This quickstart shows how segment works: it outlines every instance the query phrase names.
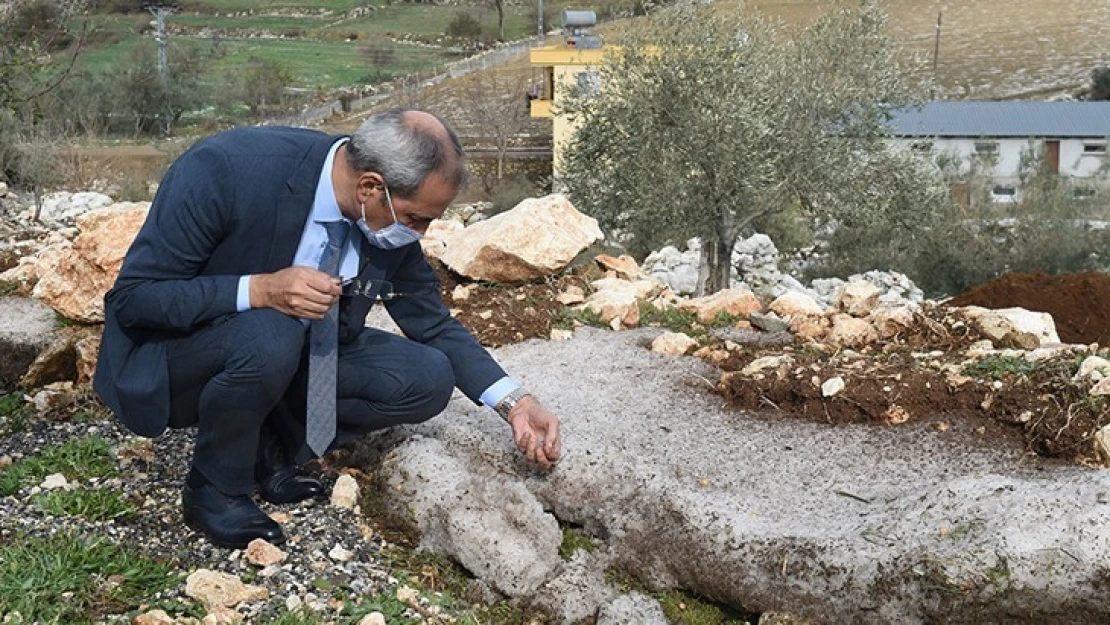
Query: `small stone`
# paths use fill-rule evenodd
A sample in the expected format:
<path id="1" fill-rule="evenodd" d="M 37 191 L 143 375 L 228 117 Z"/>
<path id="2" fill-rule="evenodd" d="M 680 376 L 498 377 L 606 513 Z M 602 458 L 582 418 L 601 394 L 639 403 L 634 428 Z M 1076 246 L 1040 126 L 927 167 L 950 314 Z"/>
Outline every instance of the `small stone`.
<path id="1" fill-rule="evenodd" d="M 396 594 L 398 600 L 404 603 L 413 603 L 419 598 L 419 591 L 406 585 L 398 588 Z"/>
<path id="2" fill-rule="evenodd" d="M 677 356 L 684 355 L 699 345 L 696 340 L 683 333 L 665 332 L 654 339 L 651 345 L 651 351 L 668 355 Z"/>
<path id="3" fill-rule="evenodd" d="M 563 292 L 556 296 L 556 301 L 566 306 L 568 306 L 581 303 L 585 301 L 585 294 L 582 288 L 577 286 L 571 285 Z"/>
<path id="4" fill-rule="evenodd" d="M 336 507 L 353 510 L 358 502 L 359 494 L 359 487 L 354 478 L 346 474 L 339 476 L 332 491 L 331 498 L 331 504 Z"/>
<path id="5" fill-rule="evenodd" d="M 826 380 L 821 386 L 822 394 L 823 397 L 832 397 L 838 394 L 845 388 L 846 384 L 843 378 L 838 376 Z"/>
<path id="6" fill-rule="evenodd" d="M 354 554 L 349 550 L 338 544 L 336 544 L 328 553 L 329 557 L 338 562 L 345 562 L 350 560 Z"/>
<path id="7" fill-rule="evenodd" d="M 46 477 L 40 485 L 40 488 L 44 490 L 65 489 L 69 487 L 70 485 L 65 476 L 59 472 Z"/>
<path id="8" fill-rule="evenodd" d="M 789 331 L 790 326 L 788 322 L 772 315 L 765 314 L 758 312 L 752 312 L 749 317 L 751 324 L 762 331 L 772 333 Z"/>
<path id="9" fill-rule="evenodd" d="M 131 620 L 131 625 L 173 625 L 177 622 L 163 610 L 157 609 L 136 616 Z"/>
<path id="10" fill-rule="evenodd" d="M 609 327 L 614 331 L 619 331 L 622 329 L 623 325 L 620 317 L 614 317 L 610 320 Z"/>
<path id="11" fill-rule="evenodd" d="M 270 518 L 274 521 L 280 524 L 288 523 L 293 517 L 287 512 L 275 511 L 270 513 L 269 514 Z"/>
<path id="12" fill-rule="evenodd" d="M 188 576 L 186 583 L 185 595 L 195 599 L 210 613 L 217 607 L 232 607 L 245 602 L 264 600 L 269 597 L 269 591 L 263 587 L 245 584 L 237 577 L 230 574 L 204 569 L 198 569 Z"/>
<path id="13" fill-rule="evenodd" d="M 126 468 L 136 461 L 148 464 L 153 463 L 155 456 L 155 448 L 152 439 L 146 438 L 135 438 L 128 440 L 120 445 L 117 452 L 117 456 L 121 467 Z"/>
<path id="14" fill-rule="evenodd" d="M 573 332 L 568 330 L 553 328 L 550 334 L 550 340 L 555 341 L 563 341 L 571 339 L 573 336 Z"/>
<path id="15" fill-rule="evenodd" d="M 12 456 L 4 454 L 6 455 L 0 455 L 0 469 L 5 469 L 13 463 Z"/>
<path id="16" fill-rule="evenodd" d="M 290 612 L 295 612 L 303 605 L 303 601 L 300 596 L 296 594 L 292 594 L 286 598 L 285 603 L 286 609 Z"/>
<path id="17" fill-rule="evenodd" d="M 909 421 L 911 414 L 904 408 L 896 404 L 890 406 L 884 413 L 884 420 L 887 424 L 896 425 Z"/>
<path id="18" fill-rule="evenodd" d="M 492 318 L 493 314 L 492 310 L 486 310 L 478 313 L 477 316 L 483 320 L 488 320 Z"/>
<path id="19" fill-rule="evenodd" d="M 246 550 L 246 559 L 250 564 L 261 567 L 265 567 L 283 562 L 287 557 L 286 553 L 277 547 L 260 538 L 256 538 L 249 543 Z"/>
<path id="20" fill-rule="evenodd" d="M 1090 389 L 1089 393 L 1090 395 L 1101 396 L 1110 395 L 1110 377 L 1101 380 Z"/>
<path id="21" fill-rule="evenodd" d="M 387 625 L 384 615 L 380 612 L 371 612 L 365 616 L 359 621 L 358 625 Z"/>
<path id="22" fill-rule="evenodd" d="M 243 622 L 243 616 L 231 608 L 221 606 L 217 606 L 208 612 L 202 621 L 203 625 L 237 625 Z"/>
<path id="23" fill-rule="evenodd" d="M 474 285 L 457 285 L 452 291 L 451 297 L 455 301 L 465 301 L 469 299 L 474 289 Z"/>

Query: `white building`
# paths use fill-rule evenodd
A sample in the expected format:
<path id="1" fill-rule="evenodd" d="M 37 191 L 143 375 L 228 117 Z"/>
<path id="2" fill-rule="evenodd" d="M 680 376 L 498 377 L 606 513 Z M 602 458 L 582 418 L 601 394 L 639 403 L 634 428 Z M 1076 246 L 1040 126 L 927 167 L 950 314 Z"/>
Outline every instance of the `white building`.
<path id="1" fill-rule="evenodd" d="M 1110 167 L 1107 154 L 1108 139 L 1110 135 L 1110 102 L 940 101 L 896 111 L 892 120 L 893 133 L 897 140 L 910 149 L 928 152 L 935 156 L 946 154 L 957 159 L 963 173 L 985 177 L 992 182 L 992 195 L 996 201 L 1013 201 L 1020 193 L 1020 171 L 1024 156 L 1032 151 L 1044 159 L 1045 165 L 1053 172 L 1070 179 L 1076 194 L 1094 194 L 1097 189 L 1110 187 Z"/>

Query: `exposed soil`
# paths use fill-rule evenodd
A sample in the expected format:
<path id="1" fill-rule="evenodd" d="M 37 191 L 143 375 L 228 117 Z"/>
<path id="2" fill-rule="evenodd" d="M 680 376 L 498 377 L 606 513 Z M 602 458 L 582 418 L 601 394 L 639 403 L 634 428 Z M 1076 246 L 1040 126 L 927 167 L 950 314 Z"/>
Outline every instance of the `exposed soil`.
<path id="1" fill-rule="evenodd" d="M 1098 343 L 1103 346 L 1110 345 L 1110 273 L 1090 273 L 1051 275 L 1042 273 L 1024 274 L 1009 274 L 975 288 L 950 300 L 948 306 L 979 306 L 995 309 L 1018 307 L 1052 314 L 1061 341 L 1072 343 Z"/>
<path id="2" fill-rule="evenodd" d="M 974 365 L 965 350 L 984 337 L 951 315 L 951 307 L 973 305 L 995 308 L 1019 307 L 1052 313 L 1063 342 L 1110 345 L 1110 274 L 1079 274 L 1060 276 L 1014 274 L 981 286 L 939 307 L 924 309 L 914 328 L 880 345 L 853 352 L 798 345 L 775 346 L 757 340 L 703 339 L 712 348 L 729 352 L 719 364 L 723 376 L 717 389 L 737 408 L 757 411 L 771 418 L 793 417 L 832 424 L 867 423 L 886 428 L 922 420 L 941 430 L 966 430 L 1003 445 L 1016 446 L 1041 456 L 1081 463 L 1097 462 L 1092 436 L 1110 421 L 1110 401 L 1088 395 L 1087 387 L 1072 383 L 1080 357 L 1070 356 L 1012 370 L 1022 359 L 998 356 L 991 363 Z M 477 284 L 465 301 L 451 298 L 453 288 L 468 281 L 437 265 L 444 287 L 444 302 L 484 345 L 492 346 L 549 336 L 552 324 L 565 316 L 555 297 L 570 284 L 582 285 L 587 278 L 575 274 L 524 285 Z M 761 356 L 788 354 L 792 362 L 755 376 L 734 374 Z M 845 382 L 844 390 L 830 397 L 823 396 L 821 384 L 839 375 Z"/>

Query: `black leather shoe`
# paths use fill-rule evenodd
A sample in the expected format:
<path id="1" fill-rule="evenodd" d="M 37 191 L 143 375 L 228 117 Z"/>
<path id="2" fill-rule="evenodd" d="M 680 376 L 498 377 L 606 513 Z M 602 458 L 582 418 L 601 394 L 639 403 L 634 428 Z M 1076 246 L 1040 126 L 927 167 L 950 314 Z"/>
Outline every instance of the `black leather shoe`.
<path id="1" fill-rule="evenodd" d="M 294 503 L 323 496 L 325 492 L 324 486 L 319 480 L 304 473 L 291 461 L 282 443 L 273 435 L 263 430 L 260 441 L 258 462 L 256 464 L 256 480 L 259 486 L 259 493 L 262 499 L 270 503 L 279 504 Z"/>
<path id="2" fill-rule="evenodd" d="M 280 526 L 257 507 L 250 497 L 245 495 L 233 496 L 222 493 L 209 483 L 195 488 L 185 486 L 182 497 L 184 522 L 190 527 L 203 533 L 216 546 L 231 548 L 245 548 L 253 539 L 260 538 L 272 544 L 277 545 L 284 543 L 286 538 Z"/>
<path id="3" fill-rule="evenodd" d="M 275 471 L 267 476 L 258 478 L 260 497 L 266 501 L 275 504 L 294 503 L 323 496 L 325 492 L 324 486 L 319 480 L 304 473 L 294 465 L 289 465 Z"/>

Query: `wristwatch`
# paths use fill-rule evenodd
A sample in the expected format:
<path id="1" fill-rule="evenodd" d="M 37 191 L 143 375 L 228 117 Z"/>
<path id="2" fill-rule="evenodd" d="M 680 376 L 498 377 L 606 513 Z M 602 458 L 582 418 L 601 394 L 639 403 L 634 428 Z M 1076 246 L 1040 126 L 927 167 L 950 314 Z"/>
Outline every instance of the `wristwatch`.
<path id="1" fill-rule="evenodd" d="M 532 394 L 522 387 L 518 387 L 509 393 L 495 405 L 495 411 L 508 423 L 510 413 L 523 398 Z"/>

